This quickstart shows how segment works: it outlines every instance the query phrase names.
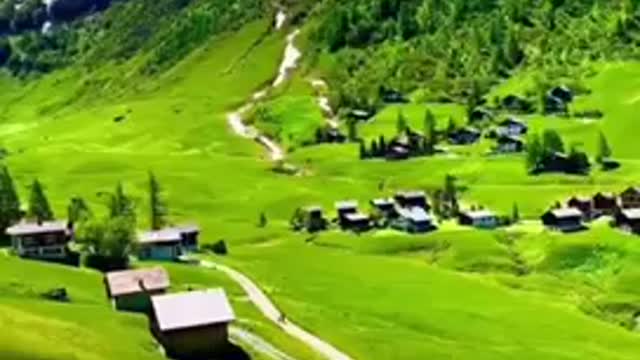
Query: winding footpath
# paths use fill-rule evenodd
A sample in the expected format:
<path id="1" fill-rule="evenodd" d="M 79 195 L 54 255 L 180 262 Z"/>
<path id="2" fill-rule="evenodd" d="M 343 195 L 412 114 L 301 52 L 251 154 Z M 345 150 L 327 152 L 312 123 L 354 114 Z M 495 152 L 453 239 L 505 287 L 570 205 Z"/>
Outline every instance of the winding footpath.
<path id="1" fill-rule="evenodd" d="M 236 341 L 247 345 L 256 351 L 274 360 L 295 360 L 295 359 L 281 351 L 262 338 L 244 329 L 232 325 L 229 329 L 230 338 Z"/>
<path id="2" fill-rule="evenodd" d="M 295 29 L 286 38 L 287 43 L 277 77 L 270 86 L 254 93 L 250 101 L 235 111 L 227 114 L 227 120 L 231 128 L 235 134 L 243 138 L 252 139 L 260 144 L 267 150 L 272 161 L 279 161 L 283 160 L 285 156 L 285 152 L 280 145 L 268 137 L 260 133 L 256 127 L 245 124 L 243 119 L 246 114 L 255 106 L 257 102 L 265 98 L 270 89 L 278 87 L 286 81 L 297 67 L 302 54 L 300 50 L 295 45 L 295 40 L 299 33 L 299 29 Z M 285 12 L 281 10 L 276 14 L 275 25 L 275 30 L 281 30 L 286 23 L 287 17 Z"/>
<path id="3" fill-rule="evenodd" d="M 309 81 L 311 85 L 316 92 L 318 105 L 322 111 L 326 121 L 328 125 L 332 128 L 337 129 L 339 126 L 336 113 L 330 104 L 329 98 L 324 94 L 328 93 L 328 85 L 325 80 L 319 79 L 313 79 Z"/>
<path id="4" fill-rule="evenodd" d="M 303 342 L 311 348 L 328 359 L 335 360 L 352 360 L 348 355 L 335 348 L 330 344 L 312 334 L 288 320 L 282 321 L 281 317 L 281 313 L 274 304 L 262 290 L 252 280 L 242 273 L 227 266 L 208 261 L 201 261 L 200 264 L 203 268 L 214 269 L 223 272 L 239 285 L 245 292 L 250 300 L 264 316 L 277 325 L 285 332 Z"/>

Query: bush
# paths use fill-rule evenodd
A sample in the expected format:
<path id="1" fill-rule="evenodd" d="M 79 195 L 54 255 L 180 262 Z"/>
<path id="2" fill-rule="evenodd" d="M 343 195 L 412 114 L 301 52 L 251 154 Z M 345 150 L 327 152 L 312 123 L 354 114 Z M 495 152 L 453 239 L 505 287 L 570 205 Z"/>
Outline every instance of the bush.
<path id="1" fill-rule="evenodd" d="M 228 253 L 228 249 L 225 240 L 220 240 L 216 242 L 217 243 L 203 245 L 203 250 L 212 252 L 217 255 L 227 255 Z"/>

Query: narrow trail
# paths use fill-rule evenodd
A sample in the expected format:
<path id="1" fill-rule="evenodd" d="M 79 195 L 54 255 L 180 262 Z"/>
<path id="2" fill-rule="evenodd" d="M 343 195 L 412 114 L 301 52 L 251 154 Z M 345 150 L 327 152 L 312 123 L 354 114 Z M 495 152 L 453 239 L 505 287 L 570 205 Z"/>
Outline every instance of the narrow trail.
<path id="1" fill-rule="evenodd" d="M 285 332 L 303 342 L 327 359 L 336 360 L 352 360 L 349 356 L 334 347 L 330 344 L 319 338 L 297 325 L 286 319 L 282 321 L 282 314 L 264 292 L 252 280 L 242 273 L 227 266 L 207 261 L 201 261 L 200 266 L 210 269 L 214 269 L 223 272 L 239 285 L 241 286 L 251 301 L 263 315 L 281 328 Z"/>
<path id="2" fill-rule="evenodd" d="M 231 326 L 229 329 L 229 334 L 232 340 L 247 345 L 253 349 L 253 350 L 274 360 L 296 360 L 275 347 L 267 341 L 251 332 L 236 326 Z"/>
<path id="3" fill-rule="evenodd" d="M 335 129 L 339 127 L 337 116 L 333 108 L 331 107 L 329 99 L 325 94 L 328 92 L 328 85 L 325 80 L 319 79 L 311 79 L 310 82 L 317 95 L 317 100 L 318 104 L 322 111 L 324 116 L 327 123 L 330 127 Z"/>
<path id="4" fill-rule="evenodd" d="M 244 123 L 244 117 L 258 102 L 266 97 L 270 89 L 278 87 L 286 81 L 297 67 L 302 54 L 300 50 L 295 46 L 295 40 L 299 33 L 299 29 L 295 29 L 286 37 L 287 44 L 284 52 L 283 57 L 277 76 L 271 85 L 254 93 L 249 101 L 237 110 L 227 114 L 227 120 L 233 132 L 240 137 L 248 139 L 252 139 L 260 144 L 267 150 L 272 161 L 282 161 L 285 157 L 285 152 L 281 146 L 273 140 L 263 134 L 255 127 Z M 278 31 L 282 30 L 287 20 L 287 16 L 285 12 L 281 10 L 276 14 L 275 21 L 275 29 Z"/>

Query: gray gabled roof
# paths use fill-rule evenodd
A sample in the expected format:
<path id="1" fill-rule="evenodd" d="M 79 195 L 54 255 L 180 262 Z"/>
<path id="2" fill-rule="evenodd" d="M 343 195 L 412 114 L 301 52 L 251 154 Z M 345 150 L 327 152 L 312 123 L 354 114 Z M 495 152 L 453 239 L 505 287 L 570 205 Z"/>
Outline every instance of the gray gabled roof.
<path id="1" fill-rule="evenodd" d="M 382 206 L 387 206 L 392 205 L 394 204 L 394 200 L 389 198 L 377 198 L 379 199 L 375 199 L 371 200 L 371 204 L 372 204 L 377 207 Z"/>
<path id="2" fill-rule="evenodd" d="M 621 211 L 624 217 L 631 220 L 636 220 L 640 219 L 640 209 L 636 208 L 632 208 L 634 209 L 624 209 Z"/>
<path id="3" fill-rule="evenodd" d="M 151 300 L 157 323 L 161 331 L 179 330 L 218 324 L 224 324 L 229 323 L 235 320 L 235 315 L 223 289 L 213 289 L 211 290 L 199 291 L 153 296 Z"/>
<path id="4" fill-rule="evenodd" d="M 475 220 L 476 219 L 488 218 L 492 218 L 496 216 L 495 213 L 489 210 L 483 210 L 471 210 L 462 212 L 463 215 Z"/>
<path id="5" fill-rule="evenodd" d="M 367 215 L 362 213 L 350 213 L 345 215 L 345 218 L 350 221 L 359 221 L 368 220 L 371 218 Z"/>
<path id="6" fill-rule="evenodd" d="M 561 208 L 559 209 L 555 209 L 551 210 L 551 214 L 558 218 L 580 217 L 584 216 L 583 215 L 581 211 L 579 209 L 575 208 Z"/>
<path id="7" fill-rule="evenodd" d="M 25 222 L 14 225 L 6 229 L 6 234 L 11 236 L 28 235 L 40 234 L 58 232 L 67 232 L 67 221 L 47 221 L 41 223 L 29 222 Z"/>
<path id="8" fill-rule="evenodd" d="M 420 222 L 431 221 L 432 217 L 421 207 L 413 207 L 409 209 L 403 208 L 398 209 L 398 212 L 401 217 L 411 220 L 415 222 Z"/>
<path id="9" fill-rule="evenodd" d="M 170 285 L 169 276 L 167 272 L 163 268 L 157 267 L 155 268 L 110 272 L 105 275 L 106 283 L 111 297 L 144 292 L 145 291 L 155 291 L 168 289 Z"/>
<path id="10" fill-rule="evenodd" d="M 354 200 L 349 200 L 345 201 L 340 201 L 335 203 L 335 208 L 338 209 L 348 209 L 357 208 L 358 206 L 358 202 Z"/>
<path id="11" fill-rule="evenodd" d="M 138 239 L 140 243 L 147 244 L 168 243 L 177 242 L 181 241 L 182 237 L 182 233 L 178 229 L 172 228 L 168 228 L 160 230 L 144 232 L 140 234 Z"/>

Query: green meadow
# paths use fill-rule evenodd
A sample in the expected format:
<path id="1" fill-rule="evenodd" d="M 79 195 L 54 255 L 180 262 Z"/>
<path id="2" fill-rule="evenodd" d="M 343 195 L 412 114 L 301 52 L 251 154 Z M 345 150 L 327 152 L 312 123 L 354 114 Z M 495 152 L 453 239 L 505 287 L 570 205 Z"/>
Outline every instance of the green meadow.
<path id="1" fill-rule="evenodd" d="M 357 359 L 636 359 L 640 348 L 640 338 L 633 330 L 633 318 L 640 309 L 638 239 L 597 224 L 589 231 L 572 235 L 552 234 L 528 223 L 509 229 L 487 232 L 467 230 L 445 223 L 440 231 L 422 237 L 384 231 L 359 236 L 332 231 L 315 236 L 291 233 L 287 222 L 296 208 L 317 203 L 330 212 L 334 201 L 352 197 L 365 205 L 369 199 L 412 188 L 431 190 L 441 186 L 447 173 L 458 177 L 464 205 L 481 204 L 507 215 L 515 202 L 526 220 L 536 220 L 551 204 L 574 194 L 590 194 L 600 190 L 619 190 L 638 182 L 640 173 L 634 130 L 640 65 L 628 63 L 602 64 L 588 83 L 593 93 L 577 100 L 577 105 L 603 110 L 605 118 L 589 124 L 576 119 L 527 117 L 534 130 L 556 128 L 569 142 L 578 141 L 593 155 L 599 129 L 605 133 L 622 168 L 611 173 L 594 169 L 589 176 L 544 175 L 528 176 L 521 156 L 486 156 L 480 151 L 460 149 L 455 157 L 439 156 L 395 163 L 359 160 L 357 145 L 299 147 L 321 121 L 305 72 L 265 100 L 279 121 L 255 125 L 280 134 L 292 151 L 287 160 L 302 169 L 301 175 L 291 176 L 276 173 L 263 150 L 254 142 L 234 136 L 225 117 L 273 79 L 284 47 L 283 33 L 266 33 L 267 22 L 254 22 L 235 32 L 217 36 L 169 72 L 155 79 L 135 78 L 113 97 L 108 86 L 87 91 L 82 76 L 69 69 L 26 84 L 2 77 L 0 137 L 9 154 L 5 159 L 25 200 L 27 184 L 36 177 L 43 182 L 57 215 L 63 218 L 69 197 L 82 195 L 97 212 L 104 208 L 99 192 L 111 190 L 118 180 L 137 201 L 141 227 L 147 227 L 147 171 L 153 170 L 164 187 L 173 221 L 200 223 L 205 243 L 225 239 L 229 246 L 229 256 L 215 259 L 242 269 L 272 295 L 288 317 Z M 23 359 L 160 359 L 142 318 L 114 313 L 105 301 L 99 274 L 0 257 L 0 320 L 17 329 L 0 335 L 0 357 Z M 306 347 L 287 337 L 258 314 L 229 279 L 205 269 L 167 264 L 176 288 L 222 286 L 229 292 L 243 325 L 298 359 L 315 358 Z M 458 105 L 411 105 L 401 110 L 419 130 L 426 107 L 432 108 L 439 120 L 464 113 Z M 394 134 L 397 108 L 390 107 L 358 130 L 366 137 Z M 55 304 L 38 299 L 38 293 L 59 285 L 68 288 L 72 304 Z M 258 218 L 263 211 L 269 219 L 266 227 L 258 228 Z M 115 70 L 105 67 L 105 77 L 115 76 Z"/>

